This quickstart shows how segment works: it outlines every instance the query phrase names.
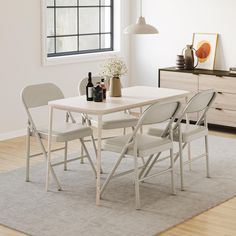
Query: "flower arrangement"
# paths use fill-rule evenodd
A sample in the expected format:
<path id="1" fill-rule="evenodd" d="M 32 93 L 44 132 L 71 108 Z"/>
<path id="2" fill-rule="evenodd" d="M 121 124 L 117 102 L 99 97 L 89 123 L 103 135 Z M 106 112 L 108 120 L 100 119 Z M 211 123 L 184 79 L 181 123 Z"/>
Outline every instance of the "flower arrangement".
<path id="1" fill-rule="evenodd" d="M 105 62 L 102 66 L 100 75 L 105 78 L 108 78 L 119 77 L 123 75 L 127 75 L 128 71 L 127 67 L 124 61 L 120 58 L 109 58 L 109 59 L 105 61 Z"/>

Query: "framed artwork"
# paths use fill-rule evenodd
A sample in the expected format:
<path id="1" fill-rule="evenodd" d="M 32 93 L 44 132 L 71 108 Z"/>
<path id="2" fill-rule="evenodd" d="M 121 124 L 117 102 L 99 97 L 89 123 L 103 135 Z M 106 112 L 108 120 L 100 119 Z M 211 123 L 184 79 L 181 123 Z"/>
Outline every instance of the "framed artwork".
<path id="1" fill-rule="evenodd" d="M 214 68 L 216 53 L 217 46 L 218 40 L 218 34 L 208 33 L 194 33 L 193 36 L 193 43 L 192 41 L 193 47 L 196 51 L 196 56 L 198 59 L 198 64 L 197 68 L 200 69 L 204 69 L 213 70 Z"/>

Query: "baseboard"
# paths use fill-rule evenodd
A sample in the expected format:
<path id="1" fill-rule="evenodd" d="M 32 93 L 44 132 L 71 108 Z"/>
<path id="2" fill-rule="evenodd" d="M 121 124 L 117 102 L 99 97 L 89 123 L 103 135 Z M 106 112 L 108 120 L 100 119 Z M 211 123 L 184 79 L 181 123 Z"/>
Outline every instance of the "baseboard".
<path id="1" fill-rule="evenodd" d="M 26 130 L 24 129 L 20 130 L 18 130 L 5 133 L 0 133 L 0 141 L 2 141 L 15 138 L 18 137 L 26 135 Z"/>

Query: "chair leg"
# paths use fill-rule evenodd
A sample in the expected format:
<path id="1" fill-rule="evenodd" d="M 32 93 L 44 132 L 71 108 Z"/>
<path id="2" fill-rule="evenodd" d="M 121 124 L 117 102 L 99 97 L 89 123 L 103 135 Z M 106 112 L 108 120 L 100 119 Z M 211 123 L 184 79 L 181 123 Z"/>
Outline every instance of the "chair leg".
<path id="1" fill-rule="evenodd" d="M 62 188 L 57 177 L 53 168 L 50 162 L 49 169 L 50 173 L 51 171 L 52 176 L 54 179 L 57 185 L 58 189 L 59 192 L 60 190 L 61 192 Z M 47 162 L 48 154 L 39 135 L 36 131 L 36 137 L 40 145 L 44 156 Z M 47 175 L 49 174 L 48 172 Z M 47 178 L 49 179 L 48 176 Z"/>
<path id="2" fill-rule="evenodd" d="M 81 156 L 85 156 L 84 155 L 84 148 L 81 142 Z M 82 157 L 80 163 L 83 164 L 84 164 L 84 158 Z"/>
<path id="3" fill-rule="evenodd" d="M 177 153 L 176 154 L 174 158 L 174 162 L 176 162 L 178 159 L 180 155 L 179 152 Z M 183 143 L 185 144 L 183 145 L 182 150 L 187 146 L 187 143 Z"/>
<path id="4" fill-rule="evenodd" d="M 27 145 L 26 149 L 27 147 L 26 160 L 26 182 L 29 182 L 30 181 L 29 177 L 30 163 L 30 131 L 28 127 L 27 132 L 27 136 L 26 147 Z"/>
<path id="5" fill-rule="evenodd" d="M 68 142 L 65 142 L 64 156 L 64 171 L 67 171 L 67 162 L 68 148 Z"/>
<path id="6" fill-rule="evenodd" d="M 188 155 L 189 167 L 189 171 L 192 171 L 192 167 L 191 158 L 192 160 L 191 151 L 191 143 L 188 143 Z"/>
<path id="7" fill-rule="evenodd" d="M 171 182 L 172 194 L 175 195 L 176 195 L 175 185 L 174 174 L 174 159 L 173 152 L 173 148 L 171 148 L 170 151 L 170 156 L 171 166 L 170 164 L 171 168 Z"/>
<path id="8" fill-rule="evenodd" d="M 123 135 L 126 135 L 126 128 L 124 128 L 123 131 Z"/>
<path id="9" fill-rule="evenodd" d="M 139 210 L 140 208 L 140 196 L 139 183 L 139 179 L 138 164 L 137 149 L 137 142 L 134 146 L 134 165 L 135 181 L 135 198 L 136 210 Z"/>
<path id="10" fill-rule="evenodd" d="M 208 141 L 208 137 L 206 134 L 205 139 L 205 145 L 206 159 L 206 174 L 207 178 L 210 178 L 210 174 L 209 161 L 209 154 Z"/>
<path id="11" fill-rule="evenodd" d="M 183 142 L 179 141 L 179 153 L 180 167 L 180 171 L 181 185 L 181 191 L 184 191 L 184 187 L 183 172 L 183 148 L 182 143 Z"/>
<path id="12" fill-rule="evenodd" d="M 80 139 L 80 141 L 82 145 L 88 159 L 93 170 L 95 174 L 95 178 L 96 176 L 97 172 L 96 174 L 96 169 L 93 163 L 89 153 L 84 143 L 83 139 Z"/>

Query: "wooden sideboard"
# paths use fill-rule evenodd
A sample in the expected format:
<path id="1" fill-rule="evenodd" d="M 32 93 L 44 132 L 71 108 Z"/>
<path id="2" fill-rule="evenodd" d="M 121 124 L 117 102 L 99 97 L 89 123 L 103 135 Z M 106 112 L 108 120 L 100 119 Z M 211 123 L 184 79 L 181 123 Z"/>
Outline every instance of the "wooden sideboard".
<path id="1" fill-rule="evenodd" d="M 198 69 L 190 70 L 178 70 L 173 67 L 168 68 L 158 69 L 159 87 L 181 89 L 191 91 L 193 95 L 200 91 L 208 89 L 215 89 L 218 93 L 216 100 L 213 105 L 208 114 L 208 122 L 211 124 L 232 127 L 236 128 L 236 74 L 231 74 L 227 71 L 213 70 L 202 70 Z M 191 120 L 196 120 L 198 115 L 193 115 L 195 116 L 190 117 Z M 187 101 L 183 101 L 184 105 Z"/>

